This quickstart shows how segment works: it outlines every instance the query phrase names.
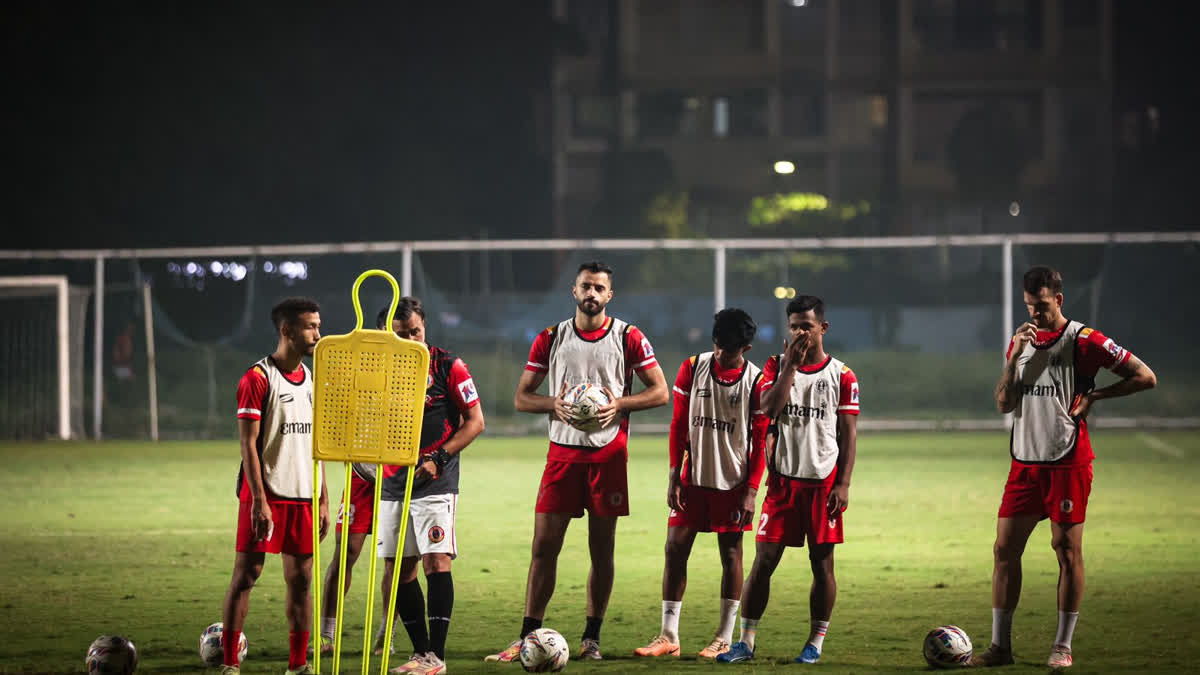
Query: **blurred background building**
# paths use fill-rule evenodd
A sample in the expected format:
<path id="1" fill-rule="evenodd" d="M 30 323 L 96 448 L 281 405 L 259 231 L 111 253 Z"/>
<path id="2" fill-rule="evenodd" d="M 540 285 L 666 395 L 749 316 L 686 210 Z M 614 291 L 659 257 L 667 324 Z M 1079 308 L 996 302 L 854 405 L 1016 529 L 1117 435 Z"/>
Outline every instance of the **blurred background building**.
<path id="1" fill-rule="evenodd" d="M 752 198 L 779 191 L 820 194 L 836 205 L 867 205 L 869 215 L 828 234 L 960 233 L 1107 228 L 1111 222 L 1112 140 L 1112 2 L 1108 0 L 763 0 L 553 0 L 552 15 L 562 27 L 553 70 L 551 136 L 556 235 L 574 235 L 597 225 L 635 230 L 646 223 L 638 215 L 670 195 L 686 195 L 687 223 L 709 235 L 741 235 Z"/>

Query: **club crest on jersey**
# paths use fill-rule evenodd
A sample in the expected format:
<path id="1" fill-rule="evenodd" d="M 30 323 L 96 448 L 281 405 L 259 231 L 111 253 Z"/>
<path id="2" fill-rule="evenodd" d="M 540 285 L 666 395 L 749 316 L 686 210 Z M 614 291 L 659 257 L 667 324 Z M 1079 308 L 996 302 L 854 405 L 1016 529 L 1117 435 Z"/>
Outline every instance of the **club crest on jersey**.
<path id="1" fill-rule="evenodd" d="M 433 377 L 432 372 L 431 372 L 427 374 L 427 378 L 426 387 L 427 389 L 433 386 Z"/>
<path id="2" fill-rule="evenodd" d="M 282 403 L 291 403 L 294 399 L 294 395 L 290 393 L 283 393 L 279 395 L 279 401 Z"/>
<path id="3" fill-rule="evenodd" d="M 1060 510 L 1065 514 L 1071 513 L 1073 509 L 1073 501 L 1069 499 L 1063 499 L 1060 504 Z"/>
<path id="4" fill-rule="evenodd" d="M 742 396 L 742 392 L 739 390 L 732 393 L 729 398 L 729 403 L 732 405 L 737 405 L 740 403 Z"/>
<path id="5" fill-rule="evenodd" d="M 1049 360 L 1049 366 L 1057 368 L 1062 366 L 1062 358 L 1060 354 L 1056 354 L 1051 356 Z"/>
<path id="6" fill-rule="evenodd" d="M 612 506 L 620 506 L 623 502 L 624 498 L 621 493 L 609 493 L 608 500 Z"/>
<path id="7" fill-rule="evenodd" d="M 436 544 L 442 542 L 445 537 L 445 531 L 440 526 L 434 525 L 428 531 L 428 538 L 430 542 Z"/>

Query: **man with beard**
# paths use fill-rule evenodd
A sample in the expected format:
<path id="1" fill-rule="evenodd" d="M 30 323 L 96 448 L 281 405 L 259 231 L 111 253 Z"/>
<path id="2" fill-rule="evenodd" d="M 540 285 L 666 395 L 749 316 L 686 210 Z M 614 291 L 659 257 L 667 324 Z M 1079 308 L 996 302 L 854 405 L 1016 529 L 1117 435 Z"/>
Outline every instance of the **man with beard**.
<path id="1" fill-rule="evenodd" d="M 972 656 L 971 666 L 1000 666 L 1014 663 L 1011 639 L 1012 618 L 1020 596 L 1022 577 L 1021 558 L 1029 537 L 1042 518 L 1051 520 L 1051 544 L 1058 558 L 1058 626 L 1047 665 L 1063 669 L 1073 664 L 1071 644 L 1084 589 L 1082 534 L 1093 475 L 1092 464 L 1094 456 L 1085 419 L 1094 401 L 1125 396 L 1156 386 L 1156 376 L 1146 364 L 1098 331 L 1064 317 L 1061 273 L 1047 266 L 1034 266 L 1023 275 L 1023 296 L 1031 320 L 1021 325 L 1010 342 L 1002 375 L 993 395 L 1000 412 L 1014 414 L 1010 444 L 1011 466 L 998 514 L 992 589 L 993 625 L 990 649 Z M 1093 379 L 1100 368 L 1107 368 L 1122 379 L 1098 390 Z"/>
<path id="2" fill-rule="evenodd" d="M 306 657 L 311 624 L 310 589 L 312 574 L 313 482 L 312 440 L 313 394 L 312 374 L 301 359 L 312 355 L 320 336 L 319 304 L 307 298 L 288 298 L 274 307 L 271 314 L 277 337 L 277 350 L 252 366 L 239 381 L 237 414 L 242 460 L 237 482 L 239 509 L 235 565 L 223 609 L 223 675 L 239 674 L 238 647 L 247 612 L 250 592 L 262 572 L 266 553 L 281 554 L 286 588 L 285 610 L 289 626 L 288 675 L 312 673 Z M 321 539 L 329 526 L 328 497 L 322 474 L 318 515 Z"/>
<path id="3" fill-rule="evenodd" d="M 612 296 L 612 269 L 601 261 L 580 265 L 572 290 L 577 307 L 574 317 L 542 331 L 534 341 L 513 401 L 518 411 L 549 415 L 550 447 L 537 498 L 532 553 L 527 582 L 524 619 L 518 638 L 501 652 L 485 657 L 487 661 L 509 662 L 518 658 L 522 638 L 540 627 L 555 586 L 558 555 L 571 519 L 589 513 L 588 532 L 591 566 L 587 587 L 587 619 L 578 659 L 600 659 L 599 641 L 600 629 L 612 589 L 614 574 L 613 560 L 617 517 L 628 515 L 627 459 L 628 413 L 667 404 L 669 390 L 648 339 L 637 328 L 605 313 Z M 576 427 L 572 406 L 564 398 L 569 387 L 585 383 L 603 386 L 610 402 L 598 410 L 599 429 L 590 432 Z M 634 373 L 646 388 L 636 394 L 631 393 Z M 550 396 L 537 394 L 538 387 L 548 378 Z"/>

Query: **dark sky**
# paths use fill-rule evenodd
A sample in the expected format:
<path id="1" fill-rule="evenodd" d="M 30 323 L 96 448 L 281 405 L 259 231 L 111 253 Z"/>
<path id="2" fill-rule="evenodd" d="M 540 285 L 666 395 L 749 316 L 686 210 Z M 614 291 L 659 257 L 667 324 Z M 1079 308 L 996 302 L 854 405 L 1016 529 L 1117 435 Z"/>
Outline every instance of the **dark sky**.
<path id="1" fill-rule="evenodd" d="M 546 236 L 550 232 L 548 159 L 539 149 L 552 39 L 547 0 L 337 4 L 335 9 L 279 2 L 197 3 L 7 3 L 0 12 L 5 65 L 1 74 L 4 168 L 0 206 L 6 236 L 1 248 L 139 246 L 476 237 L 485 227 L 491 236 Z M 1194 22 L 1167 11 L 1171 4 L 1115 2 L 1114 125 L 1124 109 L 1156 105 L 1162 113 L 1161 142 L 1149 151 L 1117 158 L 1118 220 L 1143 229 L 1195 228 L 1190 185 L 1200 132 L 1195 119 Z M 1161 228 L 1136 224 L 1140 220 L 1162 222 Z"/>
<path id="2" fill-rule="evenodd" d="M 31 3 L 25 9 L 6 6 L 0 19 L 4 40 L 4 196 L 5 248 L 32 246 L 108 246 L 430 238 L 477 236 L 482 227 L 541 236 L 549 230 L 547 160 L 537 152 L 536 95 L 547 89 L 550 23 L 544 2 L 390 2 L 317 9 L 292 3 Z"/>

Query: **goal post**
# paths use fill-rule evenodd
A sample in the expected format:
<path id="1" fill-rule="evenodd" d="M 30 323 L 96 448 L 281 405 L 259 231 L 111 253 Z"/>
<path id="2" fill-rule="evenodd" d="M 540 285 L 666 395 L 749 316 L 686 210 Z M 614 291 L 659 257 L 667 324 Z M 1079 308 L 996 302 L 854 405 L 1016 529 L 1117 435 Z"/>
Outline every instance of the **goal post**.
<path id="1" fill-rule="evenodd" d="M 12 414 L 14 418 L 4 425 L 13 436 L 72 438 L 72 419 L 70 290 L 67 276 L 34 276 L 0 277 L 0 306 L 5 308 L 4 334 L 0 337 L 10 344 L 5 350 L 3 368 L 7 373 L 2 384 L 6 415 Z M 45 399 L 53 401 L 54 415 L 48 421 L 37 411 Z M 54 365 L 53 377 L 46 378 L 37 370 L 52 361 Z M 51 338 L 52 359 L 36 353 L 45 346 L 46 338 Z M 43 305 L 47 301 L 54 304 L 49 312 Z M 46 328 L 47 320 L 53 323 L 53 329 Z"/>

